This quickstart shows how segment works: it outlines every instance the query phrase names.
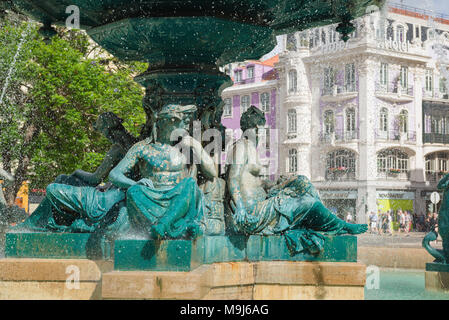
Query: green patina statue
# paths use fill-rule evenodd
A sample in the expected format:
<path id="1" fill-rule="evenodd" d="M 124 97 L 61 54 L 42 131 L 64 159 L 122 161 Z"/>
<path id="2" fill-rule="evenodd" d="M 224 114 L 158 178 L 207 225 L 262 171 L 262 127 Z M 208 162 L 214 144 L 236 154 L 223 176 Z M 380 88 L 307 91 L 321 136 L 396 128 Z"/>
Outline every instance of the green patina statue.
<path id="1" fill-rule="evenodd" d="M 445 264 L 449 264 L 449 174 L 446 174 L 439 182 L 437 188 L 443 191 L 442 203 L 439 210 L 438 217 L 437 227 L 426 235 L 423 240 L 422 244 L 425 249 L 436 259 L 435 262 Z M 443 250 L 441 250 L 431 247 L 430 242 L 436 240 L 438 236 L 439 233 L 443 241 Z"/>
<path id="2" fill-rule="evenodd" d="M 154 238 L 193 238 L 203 233 L 204 195 L 198 186 L 196 179 L 197 169 L 195 164 L 190 163 L 190 149 L 199 161 L 199 169 L 203 176 L 212 181 L 219 177 L 213 160 L 205 151 L 199 142 L 188 135 L 184 136 L 176 147 L 180 133 L 186 134 L 190 129 L 194 112 L 198 109 L 193 105 L 166 105 L 156 114 L 156 138 L 154 143 L 148 140 L 142 141 L 133 146 L 125 157 L 111 172 L 109 176 L 111 183 L 123 189 L 127 189 L 127 207 L 130 223 L 134 231 L 139 234 L 148 235 Z M 142 179 L 138 181 L 128 178 L 127 174 L 138 165 Z"/>
<path id="3" fill-rule="evenodd" d="M 27 220 L 17 226 L 12 230 L 20 230 L 24 229 L 38 231 L 81 232 L 93 232 L 101 226 L 108 226 L 113 222 L 105 218 L 106 214 L 113 208 L 118 210 L 125 197 L 125 193 L 120 189 L 109 186 L 98 186 L 101 182 L 105 180 L 110 172 L 126 154 L 127 150 L 136 142 L 136 138 L 127 132 L 122 124 L 122 120 L 113 113 L 109 112 L 100 115 L 95 124 L 95 129 L 103 134 L 112 144 L 103 161 L 94 173 L 89 173 L 78 169 L 72 175 L 61 175 L 57 177 L 55 183 L 48 185 L 46 196 L 39 206 Z M 116 220 L 118 212 L 112 220 Z M 116 223 L 117 229 L 119 223 Z"/>
<path id="4" fill-rule="evenodd" d="M 229 195 L 229 202 L 234 231 L 239 233 L 268 235 L 283 234 L 292 253 L 307 251 L 311 253 L 318 253 L 323 249 L 324 237 L 319 231 L 328 234 L 357 234 L 366 232 L 368 226 L 364 224 L 350 224 L 340 219 L 323 205 L 315 188 L 305 176 L 298 176 L 290 178 L 281 184 L 272 187 L 268 193 L 264 190 L 264 184 L 259 175 L 261 170 L 257 155 L 257 127 L 265 125 L 265 117 L 262 111 L 252 105 L 242 116 L 240 124 L 245 135 L 231 147 L 229 155 L 232 159 L 227 171 L 227 180 Z"/>

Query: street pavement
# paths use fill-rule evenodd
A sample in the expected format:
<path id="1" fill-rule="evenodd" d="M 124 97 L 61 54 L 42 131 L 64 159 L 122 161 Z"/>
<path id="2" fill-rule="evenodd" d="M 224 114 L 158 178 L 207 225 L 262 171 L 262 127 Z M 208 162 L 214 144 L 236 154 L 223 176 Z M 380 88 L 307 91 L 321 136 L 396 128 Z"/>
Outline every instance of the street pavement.
<path id="1" fill-rule="evenodd" d="M 409 232 L 408 234 L 395 232 L 393 235 L 385 234 L 380 235 L 378 234 L 368 232 L 364 234 L 357 235 L 358 241 L 358 246 L 367 246 L 390 247 L 419 248 L 422 248 L 422 241 L 426 233 L 422 232 Z M 432 246 L 439 248 L 443 247 L 440 236 L 437 241 L 432 243 Z"/>

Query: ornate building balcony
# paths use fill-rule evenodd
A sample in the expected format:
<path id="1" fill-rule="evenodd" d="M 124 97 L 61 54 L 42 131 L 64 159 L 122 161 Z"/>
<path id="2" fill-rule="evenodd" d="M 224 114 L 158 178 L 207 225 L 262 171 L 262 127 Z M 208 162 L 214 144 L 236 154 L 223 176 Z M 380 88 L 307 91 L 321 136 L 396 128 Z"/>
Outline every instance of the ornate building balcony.
<path id="1" fill-rule="evenodd" d="M 423 143 L 430 143 L 445 144 L 449 144 L 449 134 L 431 133 L 424 133 L 423 136 Z"/>
<path id="2" fill-rule="evenodd" d="M 350 100 L 356 98 L 358 95 L 357 88 L 355 84 L 356 83 L 353 84 L 341 86 L 335 85 L 333 87 L 327 88 L 326 87 L 322 89 L 321 94 L 322 98 L 320 99 L 324 102 L 341 102 L 346 100 Z"/>
<path id="3" fill-rule="evenodd" d="M 404 87 L 398 82 L 392 82 L 384 84 L 378 82 L 375 87 L 375 91 L 376 97 L 389 101 L 394 103 L 409 102 L 413 101 L 413 86 L 408 86 Z"/>
<path id="4" fill-rule="evenodd" d="M 399 130 L 395 130 L 385 131 L 376 130 L 376 139 L 379 140 L 384 140 L 394 142 L 416 142 L 416 131 L 400 132 Z"/>
<path id="5" fill-rule="evenodd" d="M 438 92 L 428 91 L 424 89 L 423 90 L 423 99 L 436 100 L 449 100 L 449 95 L 448 93 L 444 93 L 437 91 Z"/>
<path id="6" fill-rule="evenodd" d="M 358 131 L 343 131 L 337 130 L 337 131 L 330 133 L 321 133 L 320 140 L 322 142 L 328 144 L 333 144 L 336 142 L 350 142 L 358 139 L 359 135 Z"/>

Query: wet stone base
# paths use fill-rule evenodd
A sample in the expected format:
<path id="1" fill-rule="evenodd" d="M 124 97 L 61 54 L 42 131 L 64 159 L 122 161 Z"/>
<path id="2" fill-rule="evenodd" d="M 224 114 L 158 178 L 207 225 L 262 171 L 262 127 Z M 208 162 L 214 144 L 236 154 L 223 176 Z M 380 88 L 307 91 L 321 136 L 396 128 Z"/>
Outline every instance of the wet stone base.
<path id="1" fill-rule="evenodd" d="M 292 261 L 317 261 L 340 262 L 357 262 L 357 238 L 353 236 L 330 236 L 326 238 L 324 249 L 319 255 L 303 253 L 291 255 L 284 238 L 280 236 L 205 236 L 192 241 L 188 240 L 164 240 L 160 241 L 127 239 L 116 240 L 114 247 L 114 269 L 126 271 L 137 270 L 166 271 L 190 271 L 202 265 L 220 262 L 263 261 L 273 261 L 277 260 Z"/>
<path id="2" fill-rule="evenodd" d="M 449 265 L 440 263 L 426 263 L 425 282 L 425 286 L 427 290 L 438 291 L 449 291 Z"/>
<path id="3" fill-rule="evenodd" d="M 112 261 L 95 261 L 84 259 L 50 259 L 9 258 L 5 259 L 0 259 L 0 300 L 91 300 L 102 299 L 101 290 L 101 284 L 102 274 L 109 272 L 113 269 Z"/>
<path id="4" fill-rule="evenodd" d="M 8 258 L 34 258 L 49 259 L 53 258 L 58 259 L 78 259 L 105 260 L 112 259 L 113 248 L 113 244 L 93 234 L 81 233 L 52 233 L 30 232 L 6 232 L 5 249 L 5 256 Z"/>
<path id="5" fill-rule="evenodd" d="M 290 261 L 265 261 L 261 262 L 231 262 L 215 263 L 201 266 L 192 271 L 186 272 L 146 271 L 114 271 L 103 274 L 102 285 L 102 299 L 180 299 L 187 300 L 206 299 L 229 300 L 243 299 L 248 300 L 323 300 L 328 299 L 337 300 L 364 299 L 364 290 L 366 265 L 353 262 L 320 262 Z"/>

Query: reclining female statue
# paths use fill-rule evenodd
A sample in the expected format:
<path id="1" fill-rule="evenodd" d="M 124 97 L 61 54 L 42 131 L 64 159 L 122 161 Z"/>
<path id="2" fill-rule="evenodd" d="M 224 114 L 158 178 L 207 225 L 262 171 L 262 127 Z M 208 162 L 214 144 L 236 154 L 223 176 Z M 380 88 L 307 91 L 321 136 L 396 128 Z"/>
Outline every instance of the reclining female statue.
<path id="1" fill-rule="evenodd" d="M 188 154 L 176 147 L 181 132 L 188 133 L 192 122 L 194 113 L 197 109 L 195 105 L 166 105 L 157 113 L 156 118 L 155 142 L 144 140 L 133 146 L 122 161 L 110 172 L 109 179 L 115 185 L 123 189 L 127 189 L 126 198 L 129 221 L 135 233 L 154 238 L 194 238 L 204 231 L 203 219 L 204 209 L 204 194 L 197 185 L 196 176 L 196 165 L 188 162 L 190 155 L 190 149 L 199 161 L 199 168 L 203 176 L 211 180 L 217 179 L 218 175 L 213 159 L 205 152 L 200 143 L 189 135 L 185 135 L 180 143 L 184 150 L 188 150 Z M 142 178 L 138 182 L 126 176 L 135 166 L 139 167 Z"/>
<path id="2" fill-rule="evenodd" d="M 366 232 L 367 225 L 346 223 L 335 215 L 323 205 L 315 188 L 306 177 L 301 175 L 293 177 L 281 184 L 273 187 L 268 193 L 264 190 L 264 184 L 259 175 L 261 169 L 257 157 L 257 136 L 256 132 L 257 126 L 265 126 L 265 117 L 262 111 L 252 105 L 241 117 L 241 128 L 244 133 L 243 137 L 234 144 L 228 155 L 228 159 L 227 178 L 228 195 L 234 230 L 241 233 L 267 235 L 279 234 L 284 235 L 290 250 L 295 253 L 307 250 L 312 253 L 317 253 L 323 249 L 324 237 L 320 232 L 331 234 L 356 234 Z"/>

